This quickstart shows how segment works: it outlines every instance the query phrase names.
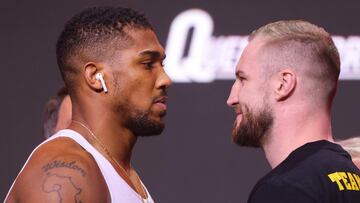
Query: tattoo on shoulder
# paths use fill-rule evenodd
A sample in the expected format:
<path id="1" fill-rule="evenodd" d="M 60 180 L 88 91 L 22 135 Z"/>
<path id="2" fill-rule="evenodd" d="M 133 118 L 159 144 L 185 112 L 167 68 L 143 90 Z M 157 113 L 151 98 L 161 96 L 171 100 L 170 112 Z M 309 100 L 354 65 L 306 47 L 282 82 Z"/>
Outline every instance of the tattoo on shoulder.
<path id="1" fill-rule="evenodd" d="M 87 175 L 86 174 L 85 170 L 80 167 L 76 164 L 76 161 L 68 162 L 63 161 L 59 160 L 54 160 L 54 161 L 43 166 L 42 169 L 45 171 L 43 172 L 47 172 L 52 169 L 57 168 L 67 168 L 75 170 L 79 172 L 83 176 Z"/>
<path id="2" fill-rule="evenodd" d="M 45 179 L 42 184 L 42 189 L 45 193 L 52 194 L 50 193 L 56 194 L 59 203 L 66 202 L 82 203 L 79 196 L 82 190 L 74 184 L 71 177 L 69 176 L 64 176 L 56 174 L 48 173 Z M 66 196 L 64 193 L 63 187 L 66 187 Z"/>

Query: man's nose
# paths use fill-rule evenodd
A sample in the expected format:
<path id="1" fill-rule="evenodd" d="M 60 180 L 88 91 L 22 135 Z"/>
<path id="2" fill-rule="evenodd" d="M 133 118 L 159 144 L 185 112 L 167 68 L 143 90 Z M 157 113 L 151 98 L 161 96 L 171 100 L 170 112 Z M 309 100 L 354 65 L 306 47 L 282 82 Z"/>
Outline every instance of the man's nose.
<path id="1" fill-rule="evenodd" d="M 230 91 L 230 93 L 226 102 L 228 103 L 226 104 L 230 107 L 232 107 L 237 104 L 238 104 L 238 88 L 236 84 L 236 82 L 235 82 L 232 87 Z"/>
<path id="2" fill-rule="evenodd" d="M 170 87 L 172 85 L 172 81 L 163 68 L 162 71 L 159 77 L 158 82 L 158 87 L 166 89 Z"/>

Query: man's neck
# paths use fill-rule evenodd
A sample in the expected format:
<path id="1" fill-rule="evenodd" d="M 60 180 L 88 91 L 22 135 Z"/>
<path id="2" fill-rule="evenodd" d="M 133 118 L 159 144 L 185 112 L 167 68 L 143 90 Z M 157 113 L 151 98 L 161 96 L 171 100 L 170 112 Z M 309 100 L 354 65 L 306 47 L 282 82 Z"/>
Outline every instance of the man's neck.
<path id="1" fill-rule="evenodd" d="M 307 143 L 316 141 L 321 140 L 327 140 L 333 142 L 331 130 L 330 117 L 325 114 L 317 113 L 319 114 L 305 115 L 296 115 L 289 113 L 283 117 L 279 116 L 277 121 L 275 121 L 272 129 L 268 136 L 263 145 L 263 149 L 265 153 L 266 158 L 272 168 L 274 168 L 287 158 L 290 153 L 303 145 Z"/>
<path id="2" fill-rule="evenodd" d="M 135 135 L 131 131 L 126 128 L 122 127 L 118 122 L 114 122 L 114 119 L 104 116 L 100 119 L 96 119 L 84 118 L 74 115 L 73 119 L 77 122 L 72 122 L 69 128 L 74 130 L 78 132 L 82 135 L 99 151 L 106 156 L 111 156 L 111 159 L 113 159 L 124 168 L 129 171 L 131 167 L 130 163 L 131 159 L 132 151 L 137 139 Z"/>

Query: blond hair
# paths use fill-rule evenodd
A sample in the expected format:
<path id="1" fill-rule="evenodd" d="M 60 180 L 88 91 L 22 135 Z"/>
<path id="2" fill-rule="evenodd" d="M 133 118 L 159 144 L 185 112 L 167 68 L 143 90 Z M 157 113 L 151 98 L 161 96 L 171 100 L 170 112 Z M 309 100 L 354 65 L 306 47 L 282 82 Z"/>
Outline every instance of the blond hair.
<path id="1" fill-rule="evenodd" d="M 264 55 L 267 56 L 266 62 L 270 68 L 267 69 L 268 76 L 272 76 L 274 73 L 278 72 L 280 68 L 289 67 L 296 69 L 300 73 L 307 79 L 306 83 L 311 84 L 308 89 L 313 98 L 323 95 L 327 100 L 330 105 L 335 95 L 338 80 L 340 72 L 340 60 L 338 51 L 329 33 L 322 28 L 318 26 L 302 20 L 282 20 L 265 25 L 253 31 L 249 37 L 249 43 L 256 38 L 265 39 L 265 50 Z"/>

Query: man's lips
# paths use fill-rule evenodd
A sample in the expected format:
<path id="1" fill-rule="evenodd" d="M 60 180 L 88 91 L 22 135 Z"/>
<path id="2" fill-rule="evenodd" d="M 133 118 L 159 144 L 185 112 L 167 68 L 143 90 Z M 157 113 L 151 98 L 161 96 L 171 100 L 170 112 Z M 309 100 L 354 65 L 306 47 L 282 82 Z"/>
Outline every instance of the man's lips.
<path id="1" fill-rule="evenodd" d="M 241 108 L 239 107 L 235 107 L 234 110 L 236 114 L 237 115 L 242 114 Z"/>
<path id="2" fill-rule="evenodd" d="M 240 107 L 235 107 L 234 110 L 236 114 L 235 123 L 234 122 L 235 126 L 239 126 L 242 120 L 242 115 L 243 117 L 242 112 Z"/>
<path id="3" fill-rule="evenodd" d="M 154 105 L 155 103 L 157 107 L 158 106 L 164 110 L 168 109 L 167 108 L 167 101 L 168 97 L 167 96 L 163 96 L 161 97 L 160 97 L 154 100 Z"/>
<path id="4" fill-rule="evenodd" d="M 167 96 L 163 96 L 161 97 L 160 97 L 154 100 L 154 103 L 161 103 L 166 104 L 167 102 L 168 97 Z"/>

